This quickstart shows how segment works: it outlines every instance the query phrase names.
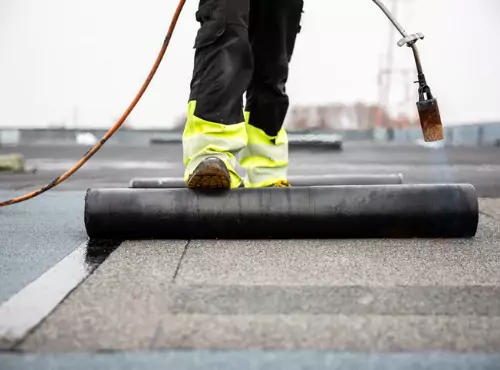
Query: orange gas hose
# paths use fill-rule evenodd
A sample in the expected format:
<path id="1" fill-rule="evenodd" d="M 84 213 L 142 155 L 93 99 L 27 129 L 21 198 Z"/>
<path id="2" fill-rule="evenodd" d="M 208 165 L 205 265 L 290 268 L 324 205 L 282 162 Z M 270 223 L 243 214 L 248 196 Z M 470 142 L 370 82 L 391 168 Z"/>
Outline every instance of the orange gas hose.
<path id="1" fill-rule="evenodd" d="M 134 99 L 130 104 L 121 117 L 93 148 L 92 148 L 72 167 L 66 172 L 52 181 L 47 185 L 32 192 L 9 200 L 0 202 L 0 207 L 16 204 L 33 198 L 55 187 L 67 179 L 79 169 L 91 158 L 122 125 L 140 100 L 153 78 L 162 60 L 170 41 L 179 17 L 185 4 L 186 0 L 180 0 L 159 54 L 147 78 L 143 84 L 140 90 Z"/>

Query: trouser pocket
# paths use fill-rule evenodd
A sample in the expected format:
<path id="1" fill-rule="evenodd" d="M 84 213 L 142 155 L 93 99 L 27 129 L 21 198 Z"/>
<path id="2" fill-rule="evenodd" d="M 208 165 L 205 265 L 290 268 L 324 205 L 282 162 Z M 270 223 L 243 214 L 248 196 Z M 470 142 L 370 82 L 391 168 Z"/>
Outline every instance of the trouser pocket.
<path id="1" fill-rule="evenodd" d="M 196 14 L 196 19 L 201 23 L 195 41 L 195 53 L 194 70 L 191 85 L 190 101 L 196 101 L 196 115 L 208 121 L 224 124 L 238 124 L 243 122 L 241 108 L 243 104 L 242 99 L 244 93 L 248 87 L 253 73 L 253 60 L 248 35 L 249 0 L 205 0 L 200 2 L 199 8 Z"/>

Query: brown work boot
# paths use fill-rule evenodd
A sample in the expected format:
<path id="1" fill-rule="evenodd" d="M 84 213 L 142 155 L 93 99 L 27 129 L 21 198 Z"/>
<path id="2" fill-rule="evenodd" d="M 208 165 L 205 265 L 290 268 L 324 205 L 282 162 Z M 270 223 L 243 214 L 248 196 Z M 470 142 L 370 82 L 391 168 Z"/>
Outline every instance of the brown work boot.
<path id="1" fill-rule="evenodd" d="M 212 157 L 204 160 L 200 163 L 189 177 L 187 183 L 187 187 L 190 189 L 230 189 L 230 177 L 229 172 L 224 162 L 218 158 Z"/>

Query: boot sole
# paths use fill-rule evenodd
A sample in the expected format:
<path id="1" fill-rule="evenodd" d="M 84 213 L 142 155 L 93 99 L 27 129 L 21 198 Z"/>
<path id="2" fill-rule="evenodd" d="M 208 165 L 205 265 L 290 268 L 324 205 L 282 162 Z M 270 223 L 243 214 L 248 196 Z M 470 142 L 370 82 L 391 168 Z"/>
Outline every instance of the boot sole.
<path id="1" fill-rule="evenodd" d="M 187 185 L 189 189 L 230 189 L 230 180 L 228 176 L 226 171 L 220 167 L 220 165 L 216 163 L 207 163 L 201 168 L 195 171 L 195 172 L 189 181 Z"/>

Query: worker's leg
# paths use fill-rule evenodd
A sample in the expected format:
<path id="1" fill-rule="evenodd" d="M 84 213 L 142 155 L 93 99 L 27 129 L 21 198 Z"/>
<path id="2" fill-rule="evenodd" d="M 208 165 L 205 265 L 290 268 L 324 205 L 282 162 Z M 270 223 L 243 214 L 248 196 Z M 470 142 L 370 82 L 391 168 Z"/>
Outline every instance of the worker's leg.
<path id="1" fill-rule="evenodd" d="M 229 183 L 233 187 L 240 186 L 241 180 L 235 170 L 236 162 L 235 156 L 246 145 L 247 141 L 243 112 L 243 94 L 247 90 L 253 71 L 253 59 L 248 37 L 249 0 L 201 0 L 196 17 L 201 25 L 196 36 L 194 69 L 192 78 L 186 125 L 183 136 L 183 144 L 185 171 L 185 178 L 190 188 L 201 187 L 228 187 Z"/>
<path id="2" fill-rule="evenodd" d="M 273 185 L 287 180 L 288 154 L 288 147 L 287 136 L 283 126 L 289 105 L 289 100 L 285 87 L 289 72 L 289 66 L 294 48 L 297 35 L 300 30 L 300 24 L 303 8 L 303 0 L 250 0 L 250 21 L 249 36 L 254 58 L 254 74 L 247 93 L 246 115 L 247 123 L 248 147 L 241 152 L 240 163 L 247 173 L 244 186 L 253 187 L 260 187 Z"/>

